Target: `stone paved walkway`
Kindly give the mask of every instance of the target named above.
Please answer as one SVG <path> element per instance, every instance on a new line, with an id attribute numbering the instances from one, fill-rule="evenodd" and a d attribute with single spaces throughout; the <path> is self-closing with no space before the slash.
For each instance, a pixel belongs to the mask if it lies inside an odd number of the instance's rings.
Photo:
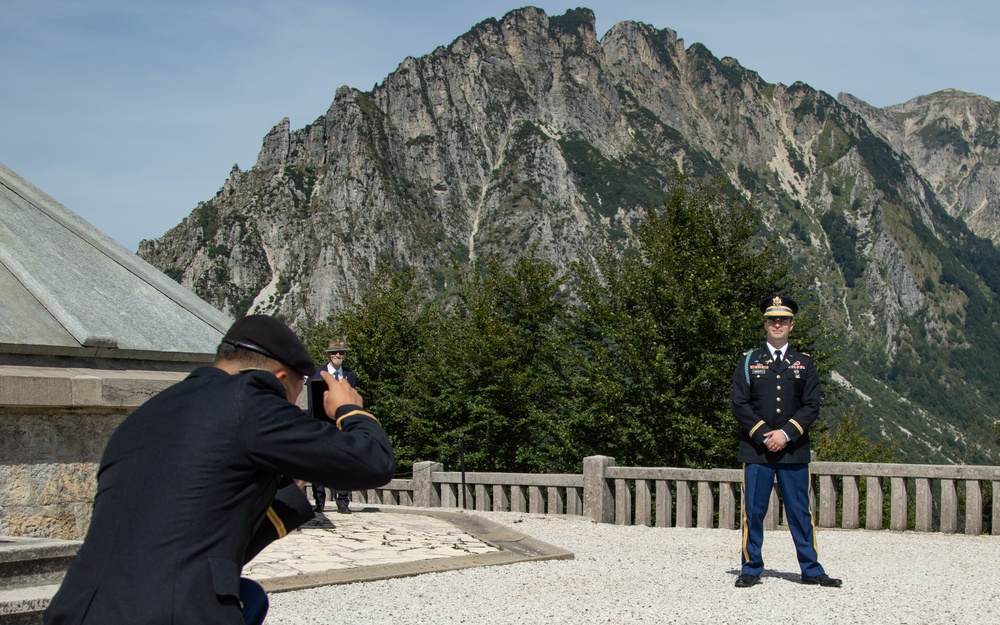
<path id="1" fill-rule="evenodd" d="M 354 503 L 351 514 L 326 513 L 270 545 L 243 569 L 243 575 L 259 582 L 270 592 L 305 588 L 330 584 L 408 576 L 423 573 L 528 560 L 572 558 L 572 554 L 476 516 L 460 512 L 396 507 L 381 508 L 369 507 Z"/>
<path id="2" fill-rule="evenodd" d="M 403 507 L 375 507 L 352 503 L 353 514 L 326 513 L 270 545 L 243 569 L 243 576 L 257 580 L 270 593 L 361 581 L 405 577 L 421 574 L 526 561 L 573 558 L 573 554 L 478 516 L 455 510 L 427 509 Z M 0 587 L 0 623 L 36 623 L 58 586 L 61 570 L 56 579 L 38 579 L 42 583 L 24 581 L 11 588 Z M 79 547 L 79 541 L 52 541 L 44 539 L 9 539 L 0 543 L 0 563 L 26 558 L 28 568 L 38 546 L 55 542 L 65 543 L 70 555 Z"/>

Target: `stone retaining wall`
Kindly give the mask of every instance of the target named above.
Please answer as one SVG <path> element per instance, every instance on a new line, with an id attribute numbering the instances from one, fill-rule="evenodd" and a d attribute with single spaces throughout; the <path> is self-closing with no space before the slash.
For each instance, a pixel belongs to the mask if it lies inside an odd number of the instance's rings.
<path id="1" fill-rule="evenodd" d="M 108 438 L 125 416 L 155 394 L 186 377 L 187 372 L 38 367 L 0 366 L 0 535 L 77 540 L 82 538 L 88 528 L 96 483 L 96 470 Z"/>

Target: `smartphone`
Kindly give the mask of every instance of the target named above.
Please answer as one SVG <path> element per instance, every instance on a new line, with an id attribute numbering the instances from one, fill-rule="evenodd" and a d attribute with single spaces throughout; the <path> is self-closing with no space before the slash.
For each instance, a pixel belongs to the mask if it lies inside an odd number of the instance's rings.
<path id="1" fill-rule="evenodd" d="M 311 409 L 311 413 L 314 418 L 326 419 L 327 417 L 323 404 L 324 393 L 328 390 L 328 386 L 325 380 L 320 377 L 309 380 L 309 402 Z"/>

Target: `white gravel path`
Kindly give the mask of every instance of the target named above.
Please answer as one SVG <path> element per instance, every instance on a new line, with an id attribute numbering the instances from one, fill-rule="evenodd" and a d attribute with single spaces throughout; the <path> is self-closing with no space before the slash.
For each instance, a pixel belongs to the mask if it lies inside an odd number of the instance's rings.
<path id="1" fill-rule="evenodd" d="M 767 568 L 759 585 L 745 590 L 733 587 L 739 571 L 739 531 L 711 529 L 653 528 L 599 524 L 580 519 L 518 513 L 472 513 L 575 553 L 575 559 L 488 567 L 273 594 L 267 625 L 348 624 L 618 624 L 672 623 L 695 624 L 1000 624 L 1000 543 L 1000 537 L 836 530 L 819 530 L 819 556 L 829 575 L 844 579 L 844 588 L 836 589 L 802 585 L 790 535 L 784 530 L 766 532 L 763 550 Z"/>

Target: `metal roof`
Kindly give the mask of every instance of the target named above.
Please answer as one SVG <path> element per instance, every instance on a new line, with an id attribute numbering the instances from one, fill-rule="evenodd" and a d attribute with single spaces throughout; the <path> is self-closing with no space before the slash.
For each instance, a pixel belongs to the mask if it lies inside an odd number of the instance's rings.
<path id="1" fill-rule="evenodd" d="M 22 354 L 70 357 L 180 361 L 201 361 L 214 352 L 232 320 L 0 163 L 0 354 Z"/>

